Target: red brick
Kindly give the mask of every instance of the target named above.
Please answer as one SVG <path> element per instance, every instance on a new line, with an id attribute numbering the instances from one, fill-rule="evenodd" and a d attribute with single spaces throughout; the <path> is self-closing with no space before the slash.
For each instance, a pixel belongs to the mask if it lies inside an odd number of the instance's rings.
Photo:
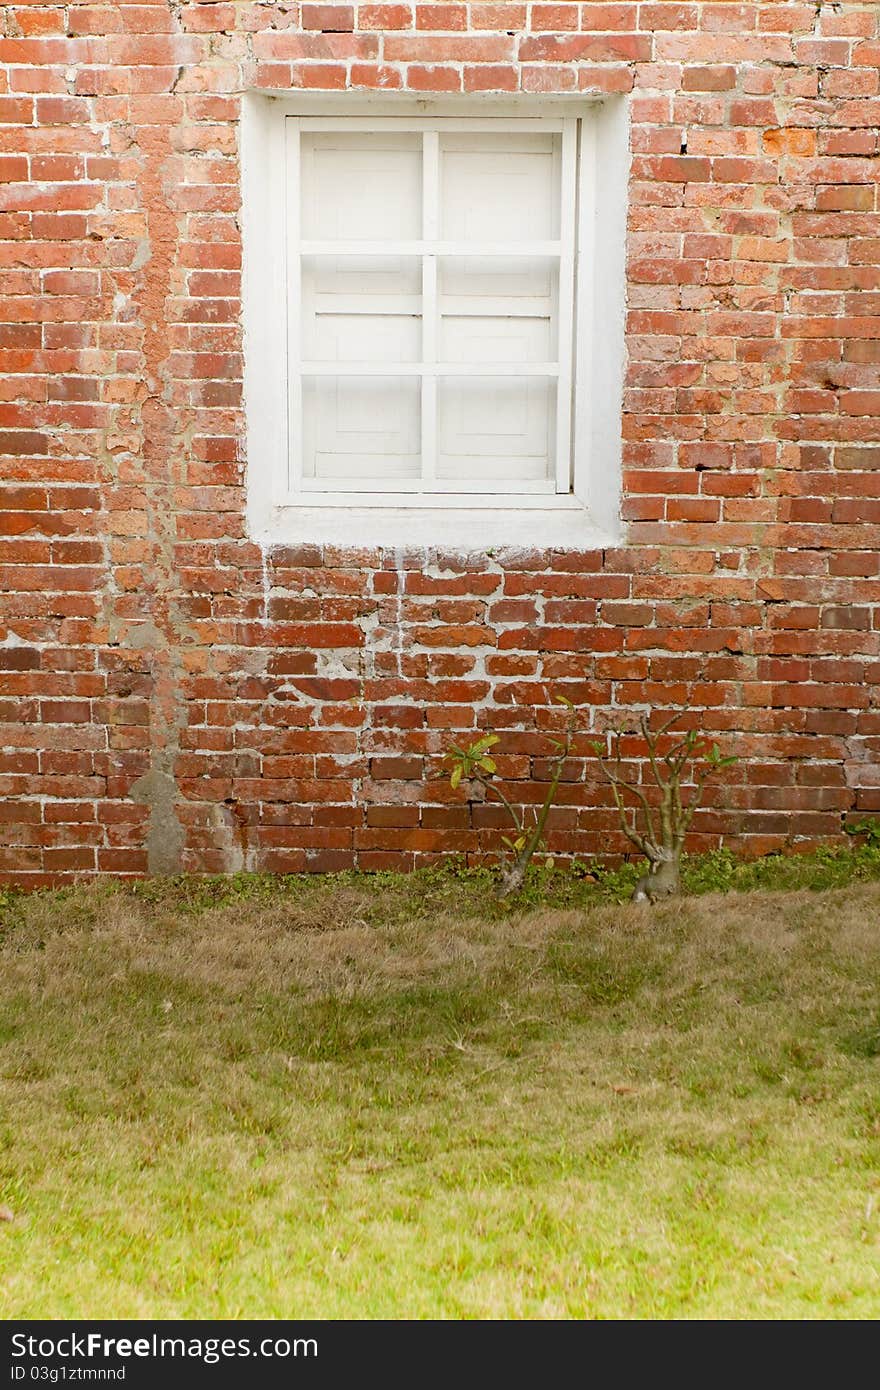
<path id="1" fill-rule="evenodd" d="M 569 67 L 544 65 L 538 66 L 523 65 L 521 69 L 521 84 L 524 92 L 556 94 L 576 89 L 578 82 L 578 74 Z"/>
<path id="2" fill-rule="evenodd" d="M 363 30 L 378 30 L 412 29 L 414 22 L 412 4 L 359 4 L 358 9 L 358 27 Z"/>
<path id="3" fill-rule="evenodd" d="M 641 3 L 639 7 L 639 28 L 649 32 L 665 31 L 697 30 L 699 21 L 699 12 L 696 3 L 673 3 L 669 0 L 663 0 L 663 3 Z"/>
<path id="4" fill-rule="evenodd" d="M 347 71 L 343 65 L 313 63 L 315 64 L 293 64 L 291 76 L 293 85 L 304 89 L 327 90 L 344 90 L 347 84 Z"/>
<path id="5" fill-rule="evenodd" d="M 651 40 L 647 35 L 633 34 L 593 34 L 557 35 L 526 37 L 520 45 L 519 56 L 522 62 L 544 61 L 554 63 L 576 60 L 598 61 L 647 61 L 651 55 Z"/>
<path id="6" fill-rule="evenodd" d="M 398 70 L 387 66 L 352 63 L 350 75 L 350 86 L 384 90 L 399 89 L 403 84 L 402 76 Z"/>
<path id="7" fill-rule="evenodd" d="M 16 5 L 14 30 L 0 39 L 10 90 L 0 94 L 0 255 L 6 275 L 0 341 L 0 581 L 1 877 L 35 886 L 95 873 L 145 874 L 151 807 L 131 801 L 130 789 L 172 745 L 186 872 L 221 872 L 241 862 L 281 872 L 414 867 L 460 851 L 476 861 L 497 851 L 504 815 L 452 792 L 439 760 L 449 741 L 496 729 L 499 773 L 513 799 L 533 806 L 549 771 L 547 738 L 565 719 L 553 696 L 564 690 L 601 723 L 644 704 L 682 709 L 740 758 L 722 795 L 694 821 L 693 849 L 725 842 L 754 851 L 837 836 L 842 815 L 880 809 L 878 789 L 853 785 L 846 739 L 880 740 L 870 692 L 880 683 L 877 527 L 880 523 L 876 175 L 880 51 L 873 7 L 700 0 L 330 5 L 241 6 L 224 1 L 183 6 L 177 27 L 166 5 Z M 262 90 L 573 93 L 608 96 L 633 90 L 627 393 L 622 417 L 625 543 L 592 551 L 520 549 L 485 555 L 300 545 L 261 551 L 249 538 L 244 514 L 237 70 Z M 573 759 L 552 829 L 554 853 L 606 853 L 618 834 L 610 798 L 584 798 L 584 763 Z"/>
<path id="8" fill-rule="evenodd" d="M 512 60 L 514 56 L 514 41 L 506 35 L 422 34 L 412 36 L 389 35 L 384 38 L 383 55 L 387 62 L 401 61 L 427 64 L 473 62 L 503 62 Z"/>
<path id="9" fill-rule="evenodd" d="M 450 4 L 440 3 L 417 4 L 415 8 L 415 25 L 418 30 L 462 31 L 467 28 L 467 6 L 463 3 Z"/>
<path id="10" fill-rule="evenodd" d="M 733 89 L 736 84 L 736 69 L 730 65 L 703 67 L 685 67 L 682 76 L 682 87 L 684 91 L 725 91 Z"/>
<path id="11" fill-rule="evenodd" d="M 519 83 L 519 72 L 515 66 L 487 65 L 465 66 L 463 73 L 463 87 L 465 91 L 487 91 L 491 90 L 508 91 L 516 91 Z"/>
<path id="12" fill-rule="evenodd" d="M 407 70 L 407 85 L 414 90 L 440 92 L 460 91 L 462 87 L 462 75 L 456 67 L 410 65 Z"/>
<path id="13" fill-rule="evenodd" d="M 316 30 L 324 32 L 351 32 L 354 27 L 354 6 L 339 4 L 315 4 L 303 3 L 301 7 L 301 21 L 304 30 Z"/>
<path id="14" fill-rule="evenodd" d="M 507 31 L 512 32 L 526 28 L 527 8 L 526 3 L 514 3 L 514 0 L 500 0 L 500 3 L 469 3 L 470 24 L 473 30 Z"/>
<path id="15" fill-rule="evenodd" d="M 5 454 L 13 456 L 24 455 L 42 455 L 48 453 L 48 439 L 46 435 L 38 432 L 25 430 L 0 430 L 0 454 Z"/>
<path id="16" fill-rule="evenodd" d="M 530 15 L 530 29 L 534 32 L 576 31 L 580 28 L 579 17 L 581 5 L 573 3 L 556 3 L 550 4 L 532 3 Z"/>
<path id="17" fill-rule="evenodd" d="M 789 128 L 768 130 L 763 135 L 763 147 L 766 152 L 773 155 L 783 155 L 812 156 L 816 154 L 817 137 L 815 130 Z"/>

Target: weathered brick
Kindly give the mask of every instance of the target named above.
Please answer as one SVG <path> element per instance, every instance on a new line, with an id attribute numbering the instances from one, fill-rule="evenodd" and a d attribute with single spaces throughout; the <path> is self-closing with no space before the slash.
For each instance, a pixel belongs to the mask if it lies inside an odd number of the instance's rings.
<path id="1" fill-rule="evenodd" d="M 301 7 L 301 19 L 303 29 L 327 32 L 351 32 L 354 27 L 354 9 L 352 5 L 338 4 L 314 4 L 304 3 Z"/>
<path id="2" fill-rule="evenodd" d="M 463 31 L 467 29 L 467 6 L 463 3 L 433 3 L 415 4 L 415 25 L 417 29 L 445 31 Z"/>
<path id="3" fill-rule="evenodd" d="M 0 95 L 0 252 L 5 278 L 0 345 L 0 720 L 1 876 L 32 885 L 93 873 L 139 875 L 156 868 L 148 802 L 130 794 L 171 744 L 185 871 L 220 872 L 242 860 L 278 872 L 415 867 L 452 851 L 478 856 L 498 848 L 499 808 L 467 805 L 438 773 L 447 742 L 495 729 L 506 794 L 534 805 L 549 770 L 546 736 L 562 726 L 558 692 L 586 704 L 598 725 L 629 707 L 683 708 L 741 757 L 722 798 L 695 821 L 695 848 L 736 842 L 754 851 L 836 835 L 842 814 L 880 810 L 880 792 L 853 783 L 844 740 L 880 736 L 870 694 L 880 678 L 878 434 L 880 342 L 876 176 L 880 50 L 873 6 L 695 0 L 494 3 L 303 4 L 299 10 L 218 2 L 184 6 L 177 22 L 164 5 L 20 5 L 0 45 L 9 89 Z M 262 90 L 484 92 L 611 95 L 633 91 L 628 282 L 628 386 L 623 416 L 625 541 L 615 549 L 475 555 L 303 545 L 261 550 L 248 539 L 243 490 L 239 75 Z M 599 799 L 574 758 L 551 834 L 555 854 L 602 852 L 617 827 L 609 795 Z"/>
<path id="4" fill-rule="evenodd" d="M 733 89 L 736 84 L 736 70 L 733 66 L 722 65 L 703 67 L 685 67 L 682 76 L 682 90 L 687 91 L 725 91 Z"/>
<path id="5" fill-rule="evenodd" d="M 395 4 L 358 4 L 357 20 L 359 28 L 366 31 L 375 30 L 412 29 L 414 21 L 412 4 Z"/>

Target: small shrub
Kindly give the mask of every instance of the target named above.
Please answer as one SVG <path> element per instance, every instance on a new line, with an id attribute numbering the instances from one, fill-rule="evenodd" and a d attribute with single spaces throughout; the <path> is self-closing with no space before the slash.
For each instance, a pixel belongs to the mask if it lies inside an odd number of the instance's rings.
<path id="1" fill-rule="evenodd" d="M 647 715 L 641 716 L 639 728 L 646 747 L 650 769 L 659 794 L 658 803 L 653 805 L 644 789 L 623 775 L 622 740 L 630 731 L 624 728 L 611 731 L 605 742 L 595 741 L 593 747 L 603 773 L 611 786 L 622 829 L 627 838 L 649 860 L 649 870 L 637 883 L 632 896 L 634 901 L 654 901 L 681 892 L 681 859 L 687 833 L 708 779 L 722 768 L 736 762 L 736 758 L 722 755 L 717 745 L 702 744 L 698 730 L 690 729 L 662 752 L 663 738 L 680 716 L 676 714 L 656 730 L 651 729 Z M 693 789 L 687 802 L 683 801 L 682 786 L 686 779 L 693 781 Z M 636 801 L 631 818 L 626 796 Z"/>
<path id="2" fill-rule="evenodd" d="M 453 790 L 464 784 L 484 797 L 493 797 L 504 809 L 512 822 L 513 834 L 501 838 L 513 862 L 504 870 L 497 896 L 504 898 L 522 889 L 532 857 L 542 846 L 547 819 L 556 797 L 564 766 L 570 754 L 577 727 L 577 713 L 571 703 L 562 697 L 557 697 L 558 702 L 568 707 L 569 715 L 563 738 L 550 740 L 556 752 L 551 764 L 551 774 L 544 800 L 530 824 L 527 811 L 512 804 L 494 780 L 498 768 L 490 752 L 501 740 L 496 734 L 484 735 L 465 749 L 453 744 L 443 758 L 451 763 L 450 784 Z"/>

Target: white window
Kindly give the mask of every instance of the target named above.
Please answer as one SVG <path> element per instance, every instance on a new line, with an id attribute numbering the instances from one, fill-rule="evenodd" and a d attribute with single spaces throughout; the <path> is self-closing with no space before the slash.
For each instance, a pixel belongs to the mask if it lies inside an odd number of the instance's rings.
<path id="1" fill-rule="evenodd" d="M 611 295 L 598 274 L 623 257 L 626 151 L 600 150 L 599 108 L 574 113 L 475 115 L 454 110 L 312 115 L 257 96 L 249 109 L 259 117 L 245 125 L 246 381 L 251 524 L 257 538 L 401 544 L 411 541 L 489 545 L 529 542 L 590 545 L 614 532 L 618 506 L 623 274 L 620 264 Z M 621 161 L 603 220 L 600 172 L 614 152 Z M 617 247 L 598 249 L 599 232 L 616 221 Z"/>

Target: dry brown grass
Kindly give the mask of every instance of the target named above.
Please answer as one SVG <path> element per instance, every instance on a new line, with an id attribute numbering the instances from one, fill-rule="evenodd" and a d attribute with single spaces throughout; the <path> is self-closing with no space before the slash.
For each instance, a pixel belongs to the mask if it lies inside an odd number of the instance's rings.
<path id="1" fill-rule="evenodd" d="M 17 1219 L 0 1227 L 0 1293 L 5 1316 L 630 1317 L 866 1317 L 880 1308 L 877 1209 L 880 1198 L 880 884 L 830 892 L 688 898 L 651 908 L 599 903 L 585 911 L 537 909 L 485 917 L 466 894 L 422 901 L 366 880 L 186 906 L 173 886 L 147 894 L 96 887 L 17 901 L 0 939 L 0 1197 Z"/>

